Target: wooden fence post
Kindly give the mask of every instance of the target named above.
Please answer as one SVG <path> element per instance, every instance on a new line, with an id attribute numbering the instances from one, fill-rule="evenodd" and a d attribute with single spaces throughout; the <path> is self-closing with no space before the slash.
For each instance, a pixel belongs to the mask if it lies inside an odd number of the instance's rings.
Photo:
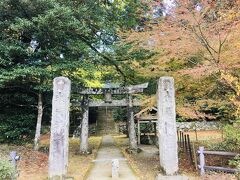
<path id="1" fill-rule="evenodd" d="M 180 142 L 180 131 L 177 130 L 177 134 L 178 142 Z"/>
<path id="2" fill-rule="evenodd" d="M 197 158 L 196 153 L 195 145 L 193 142 L 192 146 L 193 150 L 193 155 L 195 167 L 196 170 L 198 170 Z"/>
<path id="3" fill-rule="evenodd" d="M 182 145 L 182 131 L 180 129 L 179 134 L 180 141 L 179 146 L 181 149 Z"/>
<path id="4" fill-rule="evenodd" d="M 192 164 L 193 164 L 193 160 L 191 146 L 189 134 L 187 134 L 188 147 L 189 151 L 189 155 L 191 163 Z"/>
<path id="5" fill-rule="evenodd" d="M 137 127 L 138 135 L 138 143 L 140 146 L 141 142 L 141 136 L 140 123 L 138 118 L 137 121 L 137 125 L 138 129 Z"/>
<path id="6" fill-rule="evenodd" d="M 196 141 L 197 143 L 198 141 L 197 128 L 196 123 L 196 121 L 194 124 L 194 129 Z"/>
<path id="7" fill-rule="evenodd" d="M 188 149 L 187 140 L 187 135 L 185 133 L 184 137 L 184 141 L 185 145 L 184 143 L 185 148 L 184 149 L 186 150 L 184 150 L 187 154 Z"/>
<path id="8" fill-rule="evenodd" d="M 185 133 L 181 132 L 182 140 L 182 146 L 184 149 L 184 134 Z"/>
<path id="9" fill-rule="evenodd" d="M 205 173 L 205 168 L 204 170 L 205 162 L 204 151 L 204 147 L 199 147 L 199 152 L 198 150 L 199 155 L 200 169 L 200 174 L 202 177 Z"/>

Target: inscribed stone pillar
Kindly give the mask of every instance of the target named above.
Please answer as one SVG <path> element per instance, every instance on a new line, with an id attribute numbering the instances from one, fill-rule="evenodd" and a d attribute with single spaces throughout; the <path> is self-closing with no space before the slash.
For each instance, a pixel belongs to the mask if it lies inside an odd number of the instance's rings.
<path id="1" fill-rule="evenodd" d="M 82 104 L 83 116 L 81 125 L 81 129 L 80 144 L 80 153 L 85 154 L 89 153 L 88 152 L 88 140 L 89 124 L 89 112 L 88 101 L 88 97 L 84 97 Z"/>
<path id="2" fill-rule="evenodd" d="M 135 150 L 137 150 L 138 146 L 137 148 L 137 142 L 136 133 L 134 119 L 133 104 L 133 102 L 132 95 L 129 95 L 128 98 L 129 103 L 128 112 L 129 110 L 128 114 L 129 128 L 128 126 L 129 132 L 129 137 L 130 145 L 130 149 Z"/>
<path id="3" fill-rule="evenodd" d="M 50 145 L 49 158 L 49 178 L 54 180 L 56 179 L 63 180 L 67 172 L 68 160 L 68 147 L 69 125 L 69 116 L 70 96 L 71 82 L 68 78 L 64 77 L 58 77 L 54 79 L 53 86 L 52 112 L 51 129 Z"/>
<path id="4" fill-rule="evenodd" d="M 158 118 L 158 125 L 159 143 L 160 165 L 167 175 L 173 175 L 177 173 L 178 169 L 178 161 L 177 140 L 176 117 L 175 103 L 175 99 L 174 80 L 172 77 L 161 77 L 158 82 L 157 98 Z"/>

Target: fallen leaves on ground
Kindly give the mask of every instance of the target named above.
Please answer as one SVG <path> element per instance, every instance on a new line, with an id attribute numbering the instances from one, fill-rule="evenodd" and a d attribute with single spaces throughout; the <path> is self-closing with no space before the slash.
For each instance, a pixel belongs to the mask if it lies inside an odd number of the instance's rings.
<path id="1" fill-rule="evenodd" d="M 10 151 L 15 151 L 21 156 L 21 160 L 18 163 L 18 167 L 19 175 L 18 180 L 24 180 L 28 179 L 33 180 L 47 180 L 48 176 L 48 153 L 45 152 L 35 151 L 32 149 L 32 145 L 12 145 L 0 144 L 0 155 L 1 159 L 8 159 L 10 155 L 8 155 Z M 79 139 L 70 139 L 69 144 L 69 160 L 68 177 L 73 177 L 77 180 L 83 180 L 86 175 L 91 167 L 91 161 L 95 158 L 96 154 L 101 142 L 101 137 L 94 136 L 89 138 L 89 146 L 92 150 L 92 154 L 88 155 L 81 155 L 77 152 L 79 152 L 80 143 Z M 49 135 L 46 135 L 40 139 L 43 139 L 43 143 L 41 143 L 44 147 L 49 146 Z"/>

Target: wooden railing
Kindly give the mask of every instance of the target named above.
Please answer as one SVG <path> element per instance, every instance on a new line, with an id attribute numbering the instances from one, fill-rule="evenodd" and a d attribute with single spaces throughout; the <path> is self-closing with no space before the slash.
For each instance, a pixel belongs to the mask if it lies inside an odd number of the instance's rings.
<path id="1" fill-rule="evenodd" d="M 229 168 L 225 167 L 211 166 L 206 166 L 205 161 L 205 154 L 211 155 L 226 156 L 230 156 L 234 157 L 238 155 L 238 153 L 229 152 L 217 151 L 206 151 L 205 152 L 204 147 L 199 147 L 198 153 L 199 155 L 199 163 L 201 163 L 197 166 L 199 167 L 201 176 L 205 174 L 205 170 L 224 171 L 222 172 L 226 172 L 233 173 L 240 171 L 237 169 Z"/>
<path id="2" fill-rule="evenodd" d="M 182 131 L 177 131 L 178 141 L 179 149 L 184 152 L 187 156 L 190 163 L 190 164 L 194 164 L 196 158 L 194 157 L 194 153 L 195 149 L 193 144 L 191 143 L 189 134 L 186 134 Z"/>

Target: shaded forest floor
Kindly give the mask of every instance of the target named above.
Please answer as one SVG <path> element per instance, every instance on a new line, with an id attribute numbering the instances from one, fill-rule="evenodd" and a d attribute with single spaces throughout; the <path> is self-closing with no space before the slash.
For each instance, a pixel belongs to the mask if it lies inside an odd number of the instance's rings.
<path id="1" fill-rule="evenodd" d="M 16 151 L 21 156 L 21 160 L 19 161 L 18 166 L 19 175 L 18 180 L 34 179 L 35 180 L 47 180 L 48 172 L 48 158 L 49 136 L 44 134 L 41 139 L 41 144 L 40 151 L 36 151 L 32 150 L 32 145 L 26 145 L 22 146 L 12 145 L 0 144 L 0 159 L 8 159 L 9 157 L 8 155 L 10 151 Z M 79 149 L 80 143 L 78 138 L 74 139 L 70 139 L 69 154 L 69 160 L 68 177 L 72 177 L 77 180 L 83 180 L 86 175 L 91 167 L 92 163 L 93 158 L 94 159 L 101 142 L 101 137 L 94 136 L 89 138 L 89 145 L 92 150 L 92 154 L 87 156 L 79 155 Z"/>

